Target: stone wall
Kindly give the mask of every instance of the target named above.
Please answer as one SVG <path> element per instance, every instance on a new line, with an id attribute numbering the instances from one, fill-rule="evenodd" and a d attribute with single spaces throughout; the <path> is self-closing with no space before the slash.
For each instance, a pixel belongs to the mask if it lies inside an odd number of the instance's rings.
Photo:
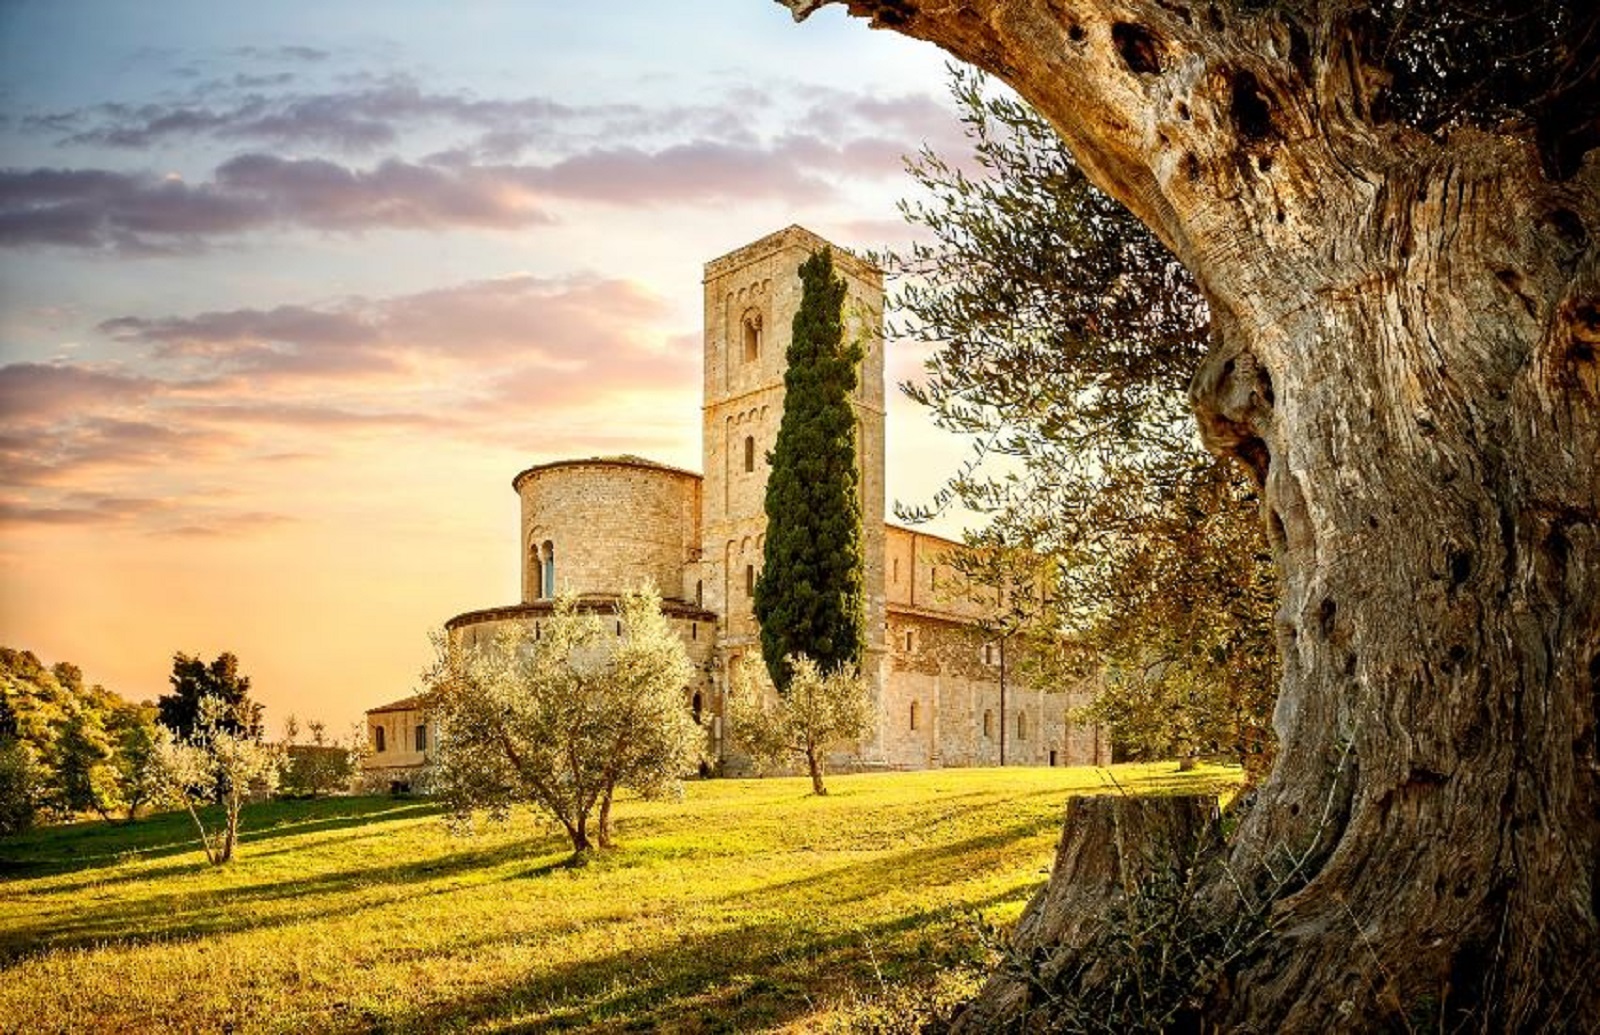
<path id="1" fill-rule="evenodd" d="M 1109 740 L 1101 729 L 1071 722 L 1069 712 L 1090 702 L 1088 693 L 1049 690 L 1029 683 L 1026 661 L 1016 640 L 1003 645 L 970 624 L 891 609 L 889 619 L 889 650 L 880 694 L 882 751 L 885 763 L 896 768 L 999 765 L 1003 735 L 1007 765 L 1066 765 L 1107 764 L 1110 760 Z"/>
<path id="2" fill-rule="evenodd" d="M 650 580 L 667 599 L 685 599 L 687 571 L 699 558 L 700 476 L 635 458 L 596 458 L 540 465 L 520 473 L 513 483 L 521 499 L 521 562 L 524 603 L 551 597 L 546 556 L 553 555 L 555 593 L 615 594 Z"/>

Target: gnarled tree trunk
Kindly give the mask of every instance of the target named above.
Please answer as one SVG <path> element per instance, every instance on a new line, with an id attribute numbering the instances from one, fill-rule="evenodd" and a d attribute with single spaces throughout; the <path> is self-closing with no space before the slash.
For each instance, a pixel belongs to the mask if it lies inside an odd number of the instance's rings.
<path id="1" fill-rule="evenodd" d="M 1285 590 L 1276 625 L 1285 669 L 1276 715 L 1279 759 L 1229 843 L 1232 875 L 1265 887 L 1276 852 L 1306 860 L 1304 880 L 1274 905 L 1271 931 L 1209 1007 L 1212 1022 L 1258 1032 L 1403 1025 L 1425 1015 L 1453 1030 L 1469 1017 L 1491 1029 L 1584 1026 L 1600 1015 L 1597 844 L 1600 839 L 1600 461 L 1600 153 L 1553 179 L 1527 137 L 1463 128 L 1437 138 L 1374 117 L 1375 75 L 1345 39 L 1310 39 L 1271 19 L 1234 20 L 1211 6 L 1141 0 L 848 0 L 847 8 L 998 74 L 1052 120 L 1090 177 L 1153 228 L 1195 275 L 1210 302 L 1218 341 L 1190 389 L 1206 443 L 1245 462 L 1264 486 L 1265 518 Z M 800 17 L 818 0 L 784 0 Z"/>

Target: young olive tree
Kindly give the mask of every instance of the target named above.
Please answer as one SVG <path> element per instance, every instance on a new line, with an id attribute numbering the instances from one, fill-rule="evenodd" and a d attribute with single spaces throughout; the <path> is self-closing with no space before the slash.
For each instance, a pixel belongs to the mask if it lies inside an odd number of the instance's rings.
<path id="1" fill-rule="evenodd" d="M 231 860 L 239 838 L 241 809 L 254 791 L 270 794 L 277 786 L 281 765 L 281 750 L 233 729 L 237 722 L 230 722 L 230 706 L 218 697 L 204 697 L 198 702 L 196 731 L 186 739 L 179 739 L 165 726 L 158 728 L 154 748 L 155 767 L 164 797 L 186 808 L 199 834 L 203 850 L 210 865 L 223 865 Z M 221 829 L 208 828 L 200 809 L 214 802 L 221 805 L 223 820 Z"/>
<path id="2" fill-rule="evenodd" d="M 728 698 L 729 723 L 734 740 L 748 752 L 759 767 L 782 764 L 797 758 L 804 760 L 816 795 L 827 795 L 823 779 L 825 753 L 830 746 L 858 738 L 870 730 L 873 714 L 868 688 L 855 666 L 845 662 L 825 673 L 806 655 L 788 655 L 784 668 L 792 674 L 788 690 L 780 694 L 753 664 L 736 665 Z"/>
<path id="3" fill-rule="evenodd" d="M 685 689 L 694 673 L 683 644 L 661 611 L 659 593 L 651 589 L 625 594 L 616 605 L 620 634 L 569 595 L 558 598 L 537 639 L 521 628 L 505 627 L 488 642 L 470 646 L 436 636 L 437 661 L 424 676 L 425 705 L 440 727 L 436 785 L 455 818 L 465 824 L 479 808 L 501 819 L 516 805 L 527 805 L 552 815 L 566 831 L 576 855 L 612 845 L 611 811 L 616 792 L 625 788 L 648 798 L 678 792 L 682 775 L 694 768 L 702 746 L 701 732 L 692 719 Z"/>

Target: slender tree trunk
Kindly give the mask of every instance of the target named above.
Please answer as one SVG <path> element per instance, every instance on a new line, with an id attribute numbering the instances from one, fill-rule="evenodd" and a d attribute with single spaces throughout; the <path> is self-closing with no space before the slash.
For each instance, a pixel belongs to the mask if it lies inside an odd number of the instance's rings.
<path id="1" fill-rule="evenodd" d="M 222 861 L 217 858 L 213 850 L 212 841 L 192 801 L 185 796 L 184 800 L 186 808 L 196 829 L 208 864 L 217 865 Z"/>
<path id="2" fill-rule="evenodd" d="M 225 826 L 221 848 L 215 861 L 219 865 L 231 861 L 237 841 L 241 803 L 236 800 L 230 800 L 226 805 L 226 815 Z"/>
<path id="3" fill-rule="evenodd" d="M 612 847 L 610 813 L 614 792 L 612 787 L 607 786 L 600 797 L 598 816 L 598 844 L 600 848 L 604 849 Z"/>
<path id="4" fill-rule="evenodd" d="M 824 796 L 828 793 L 824 784 L 818 746 L 808 743 L 805 751 L 809 774 L 811 778 L 814 794 L 818 796 Z"/>
<path id="5" fill-rule="evenodd" d="M 1228 879 L 1266 888 L 1284 852 L 1304 860 L 1298 887 L 1275 904 L 1270 937 L 1221 984 L 1207 1014 L 1224 1028 L 1262 1032 L 1403 1027 L 1426 1011 L 1454 1031 L 1580 1028 L 1600 1015 L 1600 741 L 1600 164 L 1595 155 L 1565 181 L 1547 177 L 1529 140 L 1465 128 L 1434 139 L 1372 116 L 1378 78 L 1348 38 L 1298 39 L 1282 22 L 1155 0 L 979 0 L 958 4 L 849 0 L 847 7 L 997 73 L 1053 121 L 1089 175 L 1153 228 L 1195 275 L 1211 305 L 1216 344 L 1190 389 L 1206 444 L 1245 463 L 1263 487 L 1264 518 L 1284 588 L 1275 626 L 1283 660 L 1276 762 L 1232 836 Z M 1219 880 L 1218 909 L 1239 897 Z M 784 0 L 803 14 L 814 0 Z"/>

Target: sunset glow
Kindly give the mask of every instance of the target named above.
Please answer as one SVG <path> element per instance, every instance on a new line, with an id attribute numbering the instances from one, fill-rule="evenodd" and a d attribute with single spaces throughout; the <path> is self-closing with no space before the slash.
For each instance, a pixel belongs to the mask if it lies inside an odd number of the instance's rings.
<path id="1" fill-rule="evenodd" d="M 865 31 L 833 7 L 797 27 L 781 7 L 757 0 L 659 4 L 8 4 L 0 10 L 0 418 L 1 643 L 81 665 L 87 677 L 136 700 L 164 692 L 173 652 L 237 652 L 275 731 L 290 711 L 342 730 L 366 707 L 408 694 L 428 656 L 427 632 L 454 613 L 518 599 L 515 472 L 562 457 L 629 452 L 697 470 L 700 462 L 700 278 L 702 262 L 791 222 L 863 250 L 904 240 L 894 202 L 911 190 L 901 162 L 925 143 L 953 154 L 961 137 L 945 96 L 941 54 L 896 36 Z M 965 450 L 929 429 L 914 407 L 891 399 L 887 479 L 891 500 L 924 501 Z M 889 380 L 915 375 L 921 356 L 890 352 Z"/>

